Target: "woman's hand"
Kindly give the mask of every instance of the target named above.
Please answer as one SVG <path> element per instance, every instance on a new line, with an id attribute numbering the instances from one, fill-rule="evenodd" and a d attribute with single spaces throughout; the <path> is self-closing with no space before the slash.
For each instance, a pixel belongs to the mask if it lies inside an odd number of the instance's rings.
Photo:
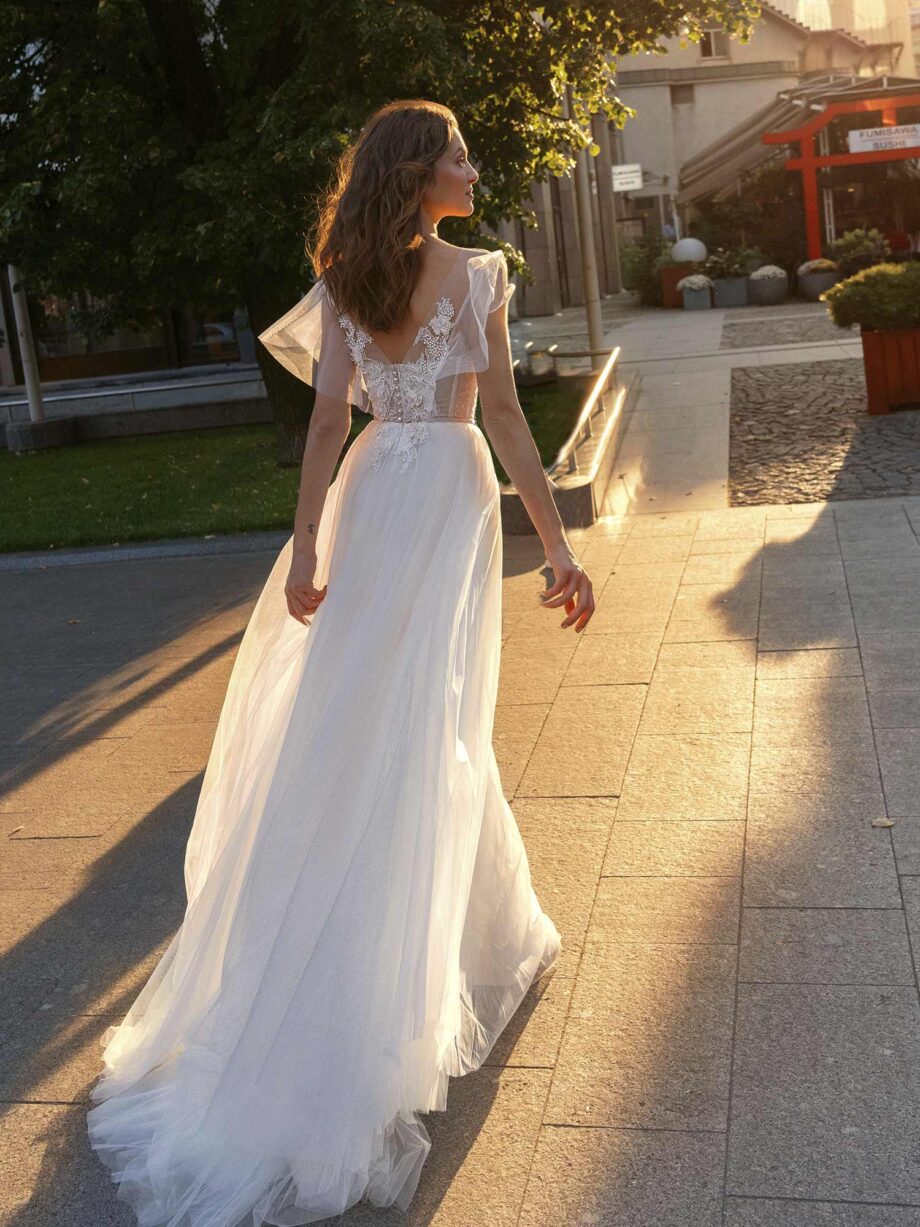
<path id="1" fill-rule="evenodd" d="M 574 623 L 576 632 L 583 631 L 595 609 L 592 581 L 585 570 L 580 565 L 568 545 L 564 544 L 547 551 L 546 557 L 554 573 L 554 585 L 539 595 L 543 606 L 553 608 L 564 604 L 568 615 L 560 624 L 563 629 Z"/>
<path id="2" fill-rule="evenodd" d="M 294 554 L 285 587 L 285 594 L 290 615 L 303 624 L 308 625 L 310 619 L 325 597 L 328 585 L 324 586 L 321 590 L 316 588 L 313 583 L 317 560 L 315 555 L 298 555 Z"/>

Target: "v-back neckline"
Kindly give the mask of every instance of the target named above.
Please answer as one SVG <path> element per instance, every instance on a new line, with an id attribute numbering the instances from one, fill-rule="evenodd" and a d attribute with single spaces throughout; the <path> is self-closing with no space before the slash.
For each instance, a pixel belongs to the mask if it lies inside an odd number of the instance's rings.
<path id="1" fill-rule="evenodd" d="M 428 318 L 418 329 L 414 338 L 399 361 L 394 361 L 387 355 L 374 335 L 367 332 L 368 340 L 375 345 L 378 351 L 389 366 L 398 367 L 407 365 L 409 358 L 425 331 L 429 329 L 439 314 L 442 302 L 446 299 L 442 294 L 436 301 L 431 309 Z"/>
<path id="2" fill-rule="evenodd" d="M 426 330 L 430 329 L 440 312 L 442 303 L 448 298 L 443 293 L 444 288 L 464 258 L 464 253 L 462 249 L 461 252 L 439 284 L 437 296 L 429 309 L 427 317 L 419 327 L 413 339 L 404 352 L 402 358 L 398 361 L 394 361 L 385 353 L 376 337 L 362 326 L 351 323 L 361 331 L 370 343 L 374 344 L 388 366 L 396 368 L 405 366 L 409 364 L 409 356 L 413 351 Z"/>

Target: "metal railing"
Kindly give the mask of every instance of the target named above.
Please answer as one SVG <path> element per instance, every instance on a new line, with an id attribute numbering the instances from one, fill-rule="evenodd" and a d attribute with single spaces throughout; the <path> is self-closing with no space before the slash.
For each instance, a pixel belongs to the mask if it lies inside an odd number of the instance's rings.
<path id="1" fill-rule="evenodd" d="M 601 367 L 571 431 L 547 471 L 552 472 L 566 471 L 572 473 L 579 472 L 578 450 L 589 440 L 596 439 L 591 460 L 591 469 L 596 468 L 598 458 L 603 452 L 604 445 L 622 410 L 626 390 L 621 387 L 608 411 L 604 410 L 602 424 L 597 431 L 598 404 L 609 390 L 615 379 L 617 363 L 622 349 L 617 346 L 610 351 L 556 351 L 553 357 L 564 358 L 606 356 L 606 361 Z"/>

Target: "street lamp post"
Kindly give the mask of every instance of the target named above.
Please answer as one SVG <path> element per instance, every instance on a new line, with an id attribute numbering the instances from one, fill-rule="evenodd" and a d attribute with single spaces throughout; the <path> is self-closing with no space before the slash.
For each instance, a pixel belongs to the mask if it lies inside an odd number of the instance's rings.
<path id="1" fill-rule="evenodd" d="M 591 360 L 593 370 L 603 365 L 604 331 L 601 309 L 596 256 L 586 149 L 581 149 L 576 154 L 575 170 L 573 178 L 586 316 L 587 321 L 589 348 L 594 354 Z M 564 98 L 566 118 L 570 118 L 573 112 L 571 86 L 567 85 Z"/>

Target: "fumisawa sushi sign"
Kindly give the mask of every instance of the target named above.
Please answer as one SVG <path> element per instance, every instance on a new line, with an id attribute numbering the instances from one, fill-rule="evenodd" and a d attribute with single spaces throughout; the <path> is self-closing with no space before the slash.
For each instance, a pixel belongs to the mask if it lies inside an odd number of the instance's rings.
<path id="1" fill-rule="evenodd" d="M 855 129 L 847 133 L 849 152 L 854 153 L 872 152 L 893 149 L 910 149 L 916 147 L 920 157 L 920 124 L 912 123 L 877 128 Z"/>

